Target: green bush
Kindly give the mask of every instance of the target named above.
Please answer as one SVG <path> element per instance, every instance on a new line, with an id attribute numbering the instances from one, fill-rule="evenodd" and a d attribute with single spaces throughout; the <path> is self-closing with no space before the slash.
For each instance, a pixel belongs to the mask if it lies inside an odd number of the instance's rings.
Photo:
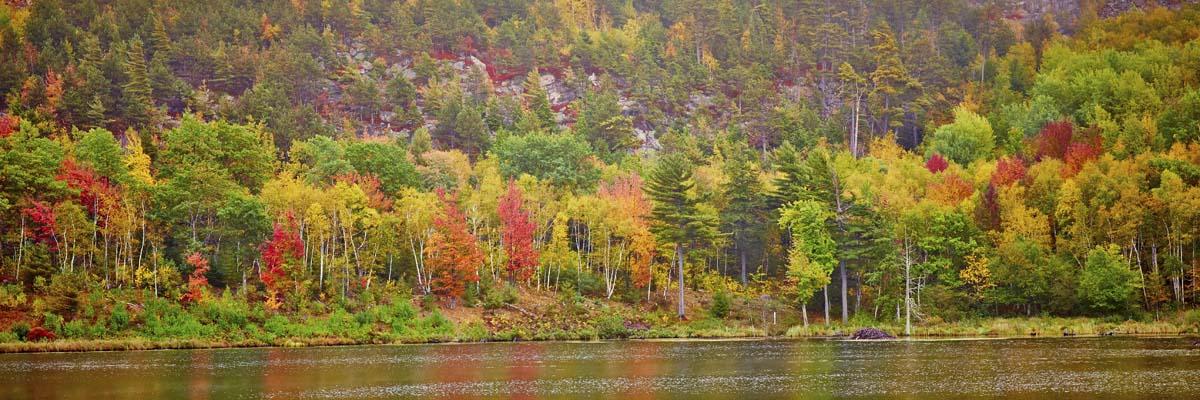
<path id="1" fill-rule="evenodd" d="M 25 322 L 17 322 L 10 327 L 10 333 L 14 335 L 18 340 L 25 340 L 26 336 L 31 328 L 29 324 Z"/>
<path id="2" fill-rule="evenodd" d="M 5 343 L 16 342 L 21 340 L 17 335 L 12 332 L 0 332 L 0 343 Z"/>
<path id="3" fill-rule="evenodd" d="M 196 339 L 213 336 L 217 331 L 215 326 L 204 324 L 195 316 L 185 310 L 178 304 L 169 300 L 159 298 L 147 301 L 143 315 L 144 322 L 141 332 L 148 337 L 162 339 L 170 338 L 175 339 Z"/>
<path id="4" fill-rule="evenodd" d="M 729 314 L 731 306 L 731 300 L 728 294 L 722 291 L 723 292 L 718 292 L 714 295 L 712 303 L 710 306 L 709 312 L 714 318 L 723 319 Z"/>
<path id="5" fill-rule="evenodd" d="M 27 298 L 21 286 L 17 285 L 5 284 L 7 285 L 0 285 L 0 308 L 14 309 L 25 305 Z"/>
<path id="6" fill-rule="evenodd" d="M 1099 313 L 1123 313 L 1128 311 L 1133 303 L 1138 285 L 1137 281 L 1138 277 L 1137 273 L 1128 268 L 1120 253 L 1120 249 L 1113 245 L 1106 247 L 1098 247 L 1089 251 L 1083 271 L 1080 276 L 1077 288 L 1079 297 L 1090 310 Z"/>
<path id="7" fill-rule="evenodd" d="M 108 326 L 112 331 L 117 332 L 125 330 L 129 325 L 131 318 L 127 310 L 123 306 L 117 305 L 109 316 L 108 321 Z"/>
<path id="8" fill-rule="evenodd" d="M 43 315 L 43 325 L 45 328 L 55 332 L 61 332 L 63 327 L 64 319 L 60 316 L 52 312 L 48 312 Z"/>
<path id="9" fill-rule="evenodd" d="M 192 312 L 207 324 L 219 327 L 222 332 L 230 332 L 241 331 L 247 328 L 251 322 L 252 310 L 246 302 L 231 295 L 229 291 L 225 291 L 221 296 L 200 302 L 193 307 Z"/>
<path id="10" fill-rule="evenodd" d="M 596 333 L 603 339 L 619 339 L 629 337 L 629 332 L 624 323 L 624 319 L 618 315 L 609 313 L 598 320 L 595 324 Z"/>
<path id="11" fill-rule="evenodd" d="M 514 304 L 517 300 L 517 295 L 516 291 L 512 286 L 505 284 L 499 284 L 488 289 L 485 293 L 483 305 L 485 309 L 497 309 L 502 308 L 509 304 Z"/>

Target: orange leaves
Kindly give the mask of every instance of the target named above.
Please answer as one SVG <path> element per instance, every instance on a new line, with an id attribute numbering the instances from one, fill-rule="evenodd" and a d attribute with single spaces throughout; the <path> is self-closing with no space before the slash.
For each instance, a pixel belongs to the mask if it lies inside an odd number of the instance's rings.
<path id="1" fill-rule="evenodd" d="M 1018 158 L 1004 157 L 997 161 L 996 169 L 991 178 L 991 184 L 997 187 L 1002 187 L 1011 185 L 1025 178 L 1026 174 L 1026 167 L 1024 161 Z"/>
<path id="2" fill-rule="evenodd" d="M 955 174 L 945 174 L 940 182 L 931 182 L 927 193 L 929 198 L 941 204 L 950 206 L 954 206 L 971 197 L 975 190 L 972 183 Z"/>
<path id="3" fill-rule="evenodd" d="M 438 196 L 442 203 L 443 213 L 434 219 L 435 230 L 430 241 L 430 245 L 426 248 L 427 266 L 432 277 L 432 292 L 441 297 L 460 298 L 464 292 L 467 282 L 477 282 L 479 278 L 477 269 L 485 260 L 475 235 L 470 232 L 464 215 L 457 205 L 457 196 L 448 195 L 442 190 L 438 190 Z"/>
<path id="4" fill-rule="evenodd" d="M 0 116 L 0 139 L 8 137 L 19 129 L 20 120 L 16 116 L 8 115 Z"/>
<path id="5" fill-rule="evenodd" d="M 185 259 L 186 263 L 194 268 L 188 279 L 188 292 L 183 295 L 180 301 L 185 304 L 198 302 L 202 300 L 204 296 L 204 292 L 208 285 L 208 281 L 206 275 L 209 270 L 209 262 L 198 252 L 194 252 Z"/>

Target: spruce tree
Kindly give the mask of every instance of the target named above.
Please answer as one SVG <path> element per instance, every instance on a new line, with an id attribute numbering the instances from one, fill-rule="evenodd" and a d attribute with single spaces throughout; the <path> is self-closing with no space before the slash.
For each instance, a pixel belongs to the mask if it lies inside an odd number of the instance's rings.
<path id="1" fill-rule="evenodd" d="M 145 126 L 150 122 L 153 112 L 152 89 L 148 74 L 143 43 L 139 36 L 135 35 L 128 45 L 124 68 L 127 79 L 123 87 L 123 96 L 125 103 L 125 116 L 130 125 L 137 126 Z"/>

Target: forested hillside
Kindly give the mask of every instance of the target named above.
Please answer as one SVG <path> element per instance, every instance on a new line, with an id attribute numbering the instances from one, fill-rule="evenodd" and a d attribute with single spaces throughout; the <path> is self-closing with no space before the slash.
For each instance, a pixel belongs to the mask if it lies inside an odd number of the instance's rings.
<path id="1" fill-rule="evenodd" d="M 1192 308 L 1200 295 L 1200 7 L 1173 2 L 897 0 L 877 1 L 416 0 L 112 1 L 9 0 L 0 6 L 0 327 L 0 341 L 52 338 L 252 339 L 267 343 L 287 338 L 540 338 L 579 328 L 610 338 L 673 325 L 677 318 L 727 324 L 889 321 L 907 326 L 1003 316 L 1088 316 L 1151 321 Z M 483 318 L 461 317 L 462 309 L 479 309 Z"/>

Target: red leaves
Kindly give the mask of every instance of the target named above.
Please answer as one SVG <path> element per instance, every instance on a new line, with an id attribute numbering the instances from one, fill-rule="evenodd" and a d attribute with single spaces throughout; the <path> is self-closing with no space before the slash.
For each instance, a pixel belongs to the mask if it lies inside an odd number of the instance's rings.
<path id="1" fill-rule="evenodd" d="M 1018 158 L 1004 157 L 997 161 L 997 166 L 991 178 L 991 183 L 993 186 L 1000 187 L 1008 186 L 1021 180 L 1026 176 L 1026 169 L 1024 161 Z"/>
<path id="2" fill-rule="evenodd" d="M 19 120 L 17 117 L 10 115 L 0 116 L 0 138 L 4 138 L 8 137 L 19 129 Z"/>
<path id="3" fill-rule="evenodd" d="M 286 226 L 275 222 L 272 237 L 260 247 L 261 255 L 265 268 L 260 274 L 260 279 L 266 287 L 269 294 L 268 303 L 272 308 L 276 308 L 282 303 L 278 297 L 282 292 L 283 283 L 286 279 L 287 273 L 284 267 L 288 260 L 294 260 L 302 258 L 304 253 L 304 245 L 298 233 L 296 219 L 289 211 L 286 215 Z"/>
<path id="4" fill-rule="evenodd" d="M 78 201 L 80 205 L 86 207 L 90 216 L 105 215 L 112 208 L 119 195 L 115 187 L 110 184 L 107 178 L 99 176 L 90 168 L 80 165 L 71 159 L 65 159 L 61 167 L 60 172 L 56 179 L 64 182 L 71 188 L 79 191 Z M 102 226 L 105 221 L 101 221 Z"/>
<path id="5" fill-rule="evenodd" d="M 56 225 L 56 219 L 53 207 L 45 202 L 33 200 L 30 206 L 21 211 L 33 221 L 33 239 L 37 242 L 47 245 L 51 252 L 57 251 L 57 240 L 55 239 Z"/>
<path id="6" fill-rule="evenodd" d="M 947 160 L 939 154 L 934 153 L 925 164 L 926 169 L 933 173 L 939 173 L 947 169 L 949 165 Z"/>
<path id="7" fill-rule="evenodd" d="M 194 268 L 188 279 L 188 292 L 183 295 L 180 301 L 185 304 L 198 302 L 204 298 L 204 290 L 208 285 L 208 281 L 206 275 L 209 270 L 209 262 L 198 252 L 194 252 L 186 258 L 186 263 Z"/>
<path id="8" fill-rule="evenodd" d="M 1065 165 L 1062 172 L 1065 177 L 1073 176 L 1081 170 L 1084 164 L 1099 157 L 1103 150 L 1099 137 L 1088 140 L 1081 140 L 1071 143 L 1064 157 Z"/>
<path id="9" fill-rule="evenodd" d="M 533 244 L 535 226 L 531 220 L 529 211 L 524 210 L 521 190 L 514 182 L 510 180 L 507 193 L 499 199 L 498 212 L 502 226 L 501 239 L 505 251 L 508 257 L 506 266 L 511 278 L 518 281 L 524 281 L 531 278 L 538 263 L 539 255 Z"/>
<path id="10" fill-rule="evenodd" d="M 1059 121 L 1046 124 L 1040 132 L 1035 140 L 1036 150 L 1036 159 L 1040 160 L 1047 157 L 1062 159 L 1066 153 L 1073 139 L 1073 127 L 1070 121 Z"/>
<path id="11" fill-rule="evenodd" d="M 483 264 L 484 258 L 478 244 L 476 236 L 469 231 L 465 217 L 456 204 L 456 196 L 446 195 L 443 189 L 436 192 L 443 205 L 443 213 L 434 219 L 435 231 L 426 250 L 427 256 L 427 265 L 432 276 L 432 289 L 435 294 L 445 297 L 458 298 L 462 296 L 467 282 L 475 282 L 479 280 L 477 267 Z"/>
<path id="12" fill-rule="evenodd" d="M 31 329 L 26 333 L 25 340 L 28 342 L 51 341 L 56 339 L 55 333 L 44 327 L 40 326 Z"/>

